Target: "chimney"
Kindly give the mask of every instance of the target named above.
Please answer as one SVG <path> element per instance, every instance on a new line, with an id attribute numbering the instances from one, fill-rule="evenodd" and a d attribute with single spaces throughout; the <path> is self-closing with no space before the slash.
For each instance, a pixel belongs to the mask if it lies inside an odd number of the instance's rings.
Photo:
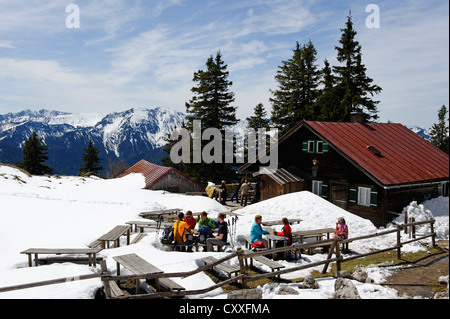
<path id="1" fill-rule="evenodd" d="M 362 115 L 361 113 L 357 111 L 352 111 L 350 115 L 350 119 L 352 123 L 362 122 Z"/>

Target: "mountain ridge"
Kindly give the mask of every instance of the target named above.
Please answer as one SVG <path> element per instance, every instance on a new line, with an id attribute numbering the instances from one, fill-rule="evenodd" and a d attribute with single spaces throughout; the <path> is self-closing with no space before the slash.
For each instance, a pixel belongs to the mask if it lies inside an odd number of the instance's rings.
<path id="1" fill-rule="evenodd" d="M 21 146 L 34 130 L 48 147 L 50 160 L 46 164 L 54 169 L 55 174 L 77 175 L 82 162 L 81 157 L 83 150 L 88 144 L 90 139 L 99 150 L 99 155 L 103 160 L 102 164 L 105 169 L 112 162 L 123 161 L 129 165 L 132 165 L 141 159 L 145 159 L 156 164 L 161 164 L 161 160 L 166 154 L 163 150 L 165 143 L 164 138 L 176 127 L 180 126 L 185 118 L 185 114 L 169 108 L 147 108 L 137 107 L 120 112 L 102 113 L 71 113 L 44 109 L 33 111 L 28 109 L 15 113 L 0 114 L 0 162 L 11 164 L 21 161 L 22 153 Z M 424 129 L 417 126 L 405 126 L 428 141 L 430 129 Z M 239 123 L 235 128 L 238 132 L 245 130 L 245 123 Z"/>

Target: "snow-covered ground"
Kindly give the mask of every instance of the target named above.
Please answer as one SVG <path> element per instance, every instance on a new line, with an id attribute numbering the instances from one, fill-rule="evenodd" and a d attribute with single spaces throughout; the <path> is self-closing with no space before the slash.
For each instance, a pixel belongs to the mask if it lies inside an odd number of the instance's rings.
<path id="1" fill-rule="evenodd" d="M 0 165 L 0 287 L 67 277 L 72 277 L 99 272 L 99 264 L 96 268 L 72 263 L 61 263 L 29 268 L 26 255 L 19 253 L 29 248 L 80 248 L 85 247 L 115 226 L 124 224 L 128 221 L 139 219 L 139 212 L 171 208 L 178 208 L 195 212 L 208 211 L 212 217 L 227 210 L 217 202 L 206 197 L 178 195 L 160 191 L 143 190 L 144 180 L 142 175 L 129 175 L 120 179 L 108 180 L 62 176 L 40 177 L 27 175 L 12 167 Z M 345 218 L 350 230 L 350 238 L 382 231 L 366 220 L 349 213 L 310 192 L 301 192 L 286 195 L 252 205 L 236 211 L 242 215 L 238 220 L 234 240 L 237 246 L 244 246 L 243 236 L 248 234 L 255 215 L 260 213 L 265 220 L 279 220 L 283 217 L 303 219 L 300 224 L 293 225 L 293 230 L 302 230 L 333 227 L 340 216 Z M 116 270 L 116 264 L 112 257 L 130 253 L 135 253 L 166 272 L 179 272 L 193 270 L 202 265 L 201 258 L 209 254 L 219 258 L 228 253 L 206 252 L 185 253 L 164 251 L 160 248 L 156 233 L 150 233 L 140 243 L 127 246 L 123 240 L 120 248 L 105 249 L 99 253 L 107 262 L 108 269 L 114 274 Z M 93 298 L 96 291 L 102 285 L 99 278 L 4 293 L 0 293 L 0 298 Z M 418 205 L 414 201 L 408 208 L 409 214 L 418 220 L 432 217 L 436 219 L 435 229 L 440 239 L 449 239 L 449 200 L 441 197 Z M 262 286 L 263 298 L 311 298 L 316 299 L 333 298 L 335 278 L 318 279 L 319 289 L 298 289 L 298 285 L 291 285 L 300 295 L 277 295 L 278 284 Z M 395 290 L 379 285 L 395 268 L 375 267 L 369 269 L 369 276 L 374 279 L 375 284 L 363 284 L 354 282 L 362 298 L 370 299 L 399 297 Z M 351 243 L 351 251 L 361 253 L 374 249 L 391 247 L 395 242 L 395 234 Z M 189 290 L 211 287 L 214 283 L 206 274 L 200 273 L 190 277 L 172 279 Z M 324 259 L 323 254 L 305 255 L 297 262 L 279 261 L 289 267 L 293 267 Z M 227 298 L 220 288 L 206 294 L 190 298 Z M 283 278 L 306 277 L 314 268 L 287 274 Z M 402 251 L 413 251 L 424 249 L 418 242 L 403 246 Z M 127 270 L 122 270 L 122 274 L 127 274 Z M 237 264 L 237 259 L 231 261 Z"/>

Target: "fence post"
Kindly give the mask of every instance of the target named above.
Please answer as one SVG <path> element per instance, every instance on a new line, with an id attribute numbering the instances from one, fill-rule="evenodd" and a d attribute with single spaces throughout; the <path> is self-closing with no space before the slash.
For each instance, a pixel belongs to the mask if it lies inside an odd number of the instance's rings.
<path id="1" fill-rule="evenodd" d="M 401 230 L 402 226 L 399 225 L 397 227 L 397 259 L 401 259 Z M 403 226 L 405 229 L 408 227 L 404 226 Z"/>
<path id="2" fill-rule="evenodd" d="M 435 240 L 436 235 L 434 233 L 434 224 L 435 220 L 433 218 L 430 222 L 430 228 L 432 235 L 433 233 L 432 238 L 432 248 L 435 248 L 436 245 Z"/>
<path id="3" fill-rule="evenodd" d="M 404 223 L 405 225 L 408 224 L 408 212 L 406 209 L 404 212 Z M 407 234 L 408 234 L 408 231 L 406 226 L 404 229 L 404 233 Z"/>
<path id="4" fill-rule="evenodd" d="M 341 271 L 341 258 L 340 249 L 341 241 L 337 241 L 336 244 L 336 250 L 335 254 L 338 259 L 336 262 L 336 264 L 337 272 Z"/>
<path id="5" fill-rule="evenodd" d="M 414 239 L 416 239 L 416 225 L 412 225 L 411 228 L 411 237 Z M 411 223 L 415 223 L 415 218 L 413 217 L 411 217 Z"/>
<path id="6" fill-rule="evenodd" d="M 244 257 L 244 253 L 243 249 L 239 247 L 236 252 L 237 252 L 237 256 L 239 261 L 240 270 L 240 274 L 243 275 L 247 274 L 245 272 Z M 246 288 L 246 283 L 245 276 L 244 276 L 241 281 L 244 289 Z"/>

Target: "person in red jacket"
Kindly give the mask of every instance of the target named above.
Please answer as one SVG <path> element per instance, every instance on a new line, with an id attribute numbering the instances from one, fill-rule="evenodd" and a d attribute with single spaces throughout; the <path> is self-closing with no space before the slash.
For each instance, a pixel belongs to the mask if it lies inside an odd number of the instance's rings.
<path id="1" fill-rule="evenodd" d="M 184 218 L 184 222 L 186 222 L 191 230 L 194 230 L 196 225 L 196 220 L 195 220 L 191 211 L 187 211 L 186 213 L 186 217 Z"/>
<path id="2" fill-rule="evenodd" d="M 282 221 L 284 226 L 283 227 L 281 232 L 278 232 L 274 231 L 274 234 L 280 236 L 284 236 L 286 239 L 286 245 L 291 245 L 292 243 L 292 231 L 289 222 L 287 218 L 283 218 Z M 285 245 L 281 242 L 277 242 L 277 247 L 281 247 Z"/>

